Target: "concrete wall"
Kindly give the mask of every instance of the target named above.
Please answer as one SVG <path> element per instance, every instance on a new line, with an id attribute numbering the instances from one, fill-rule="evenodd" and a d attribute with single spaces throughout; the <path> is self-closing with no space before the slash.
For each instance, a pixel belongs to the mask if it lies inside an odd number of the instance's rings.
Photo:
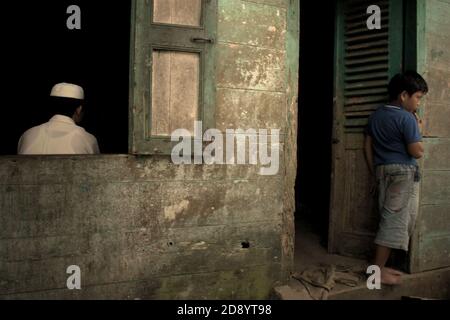
<path id="1" fill-rule="evenodd" d="M 425 122 L 424 137 L 426 150 L 425 157 L 422 162 L 423 174 L 423 179 L 421 187 L 420 210 L 417 233 L 414 239 L 415 247 L 413 258 L 413 267 L 414 271 L 430 270 L 450 265 L 450 124 L 450 53 L 448 49 L 450 45 L 450 0 L 418 0 L 418 24 L 419 28 L 418 37 L 418 68 L 427 80 L 430 87 L 430 91 L 423 104 L 423 117 Z"/>
<path id="2" fill-rule="evenodd" d="M 293 263 L 293 236 L 294 184 L 296 165 L 296 112 L 298 45 L 298 0 L 220 0 L 218 9 L 217 108 L 216 124 L 218 129 L 245 128 L 281 128 L 283 133 L 280 172 L 275 176 L 259 176 L 259 166 L 174 166 L 168 157 L 103 156 L 84 157 L 0 157 L 0 299 L 105 299 L 172 299 L 233 298 L 258 299 L 268 297 L 273 286 L 285 281 Z M 82 290 L 69 291 L 66 287 L 66 268 L 71 265 L 80 265 L 82 274 Z"/>

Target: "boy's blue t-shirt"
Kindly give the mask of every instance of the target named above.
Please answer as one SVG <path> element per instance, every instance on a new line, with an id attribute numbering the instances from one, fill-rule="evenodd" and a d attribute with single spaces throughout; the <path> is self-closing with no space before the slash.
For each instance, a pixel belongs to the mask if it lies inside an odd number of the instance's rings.
<path id="1" fill-rule="evenodd" d="M 413 143 L 420 142 L 422 138 L 416 119 L 413 114 L 399 107 L 387 105 L 379 107 L 371 116 L 365 132 L 373 138 L 374 156 L 374 165 L 400 164 L 417 165 L 416 159 L 410 155 L 407 150 L 407 146 Z"/>

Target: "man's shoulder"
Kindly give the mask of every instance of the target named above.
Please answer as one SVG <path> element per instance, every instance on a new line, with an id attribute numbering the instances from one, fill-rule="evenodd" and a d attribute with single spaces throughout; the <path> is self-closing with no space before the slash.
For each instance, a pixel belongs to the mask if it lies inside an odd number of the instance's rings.
<path id="1" fill-rule="evenodd" d="M 37 134 L 44 128 L 48 125 L 48 122 L 41 124 L 33 127 L 25 131 L 22 136 L 36 135 Z"/>
<path id="2" fill-rule="evenodd" d="M 97 140 L 95 136 L 86 131 L 83 127 L 77 126 L 76 127 L 77 134 L 78 134 L 90 142 L 96 142 Z"/>
<path id="3" fill-rule="evenodd" d="M 72 142 L 75 147 L 75 148 L 79 154 L 97 154 L 99 153 L 99 149 L 98 144 L 96 137 L 88 132 L 83 128 L 81 127 L 77 127 L 76 132 L 73 136 L 72 134 L 73 141 Z"/>

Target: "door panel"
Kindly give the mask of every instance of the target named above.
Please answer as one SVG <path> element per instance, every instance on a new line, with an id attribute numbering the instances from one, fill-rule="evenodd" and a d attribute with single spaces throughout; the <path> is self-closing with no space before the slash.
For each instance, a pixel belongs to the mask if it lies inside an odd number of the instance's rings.
<path id="1" fill-rule="evenodd" d="M 132 18 L 133 22 L 131 41 L 130 110 L 129 141 L 130 153 L 144 155 L 170 155 L 177 142 L 171 141 L 170 136 L 175 129 L 186 129 L 192 133 L 195 120 L 202 121 L 204 131 L 215 126 L 215 75 L 217 20 L 217 0 L 151 0 L 147 1 L 133 0 Z"/>

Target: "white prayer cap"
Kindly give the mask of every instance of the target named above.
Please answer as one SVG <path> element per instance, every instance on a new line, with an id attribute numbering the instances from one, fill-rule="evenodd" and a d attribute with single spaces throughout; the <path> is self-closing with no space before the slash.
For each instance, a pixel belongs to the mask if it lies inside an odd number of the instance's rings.
<path id="1" fill-rule="evenodd" d="M 84 100 L 84 92 L 83 88 L 77 85 L 66 83 L 60 83 L 55 85 L 52 89 L 50 96 L 55 97 L 71 98 L 75 99 Z"/>

